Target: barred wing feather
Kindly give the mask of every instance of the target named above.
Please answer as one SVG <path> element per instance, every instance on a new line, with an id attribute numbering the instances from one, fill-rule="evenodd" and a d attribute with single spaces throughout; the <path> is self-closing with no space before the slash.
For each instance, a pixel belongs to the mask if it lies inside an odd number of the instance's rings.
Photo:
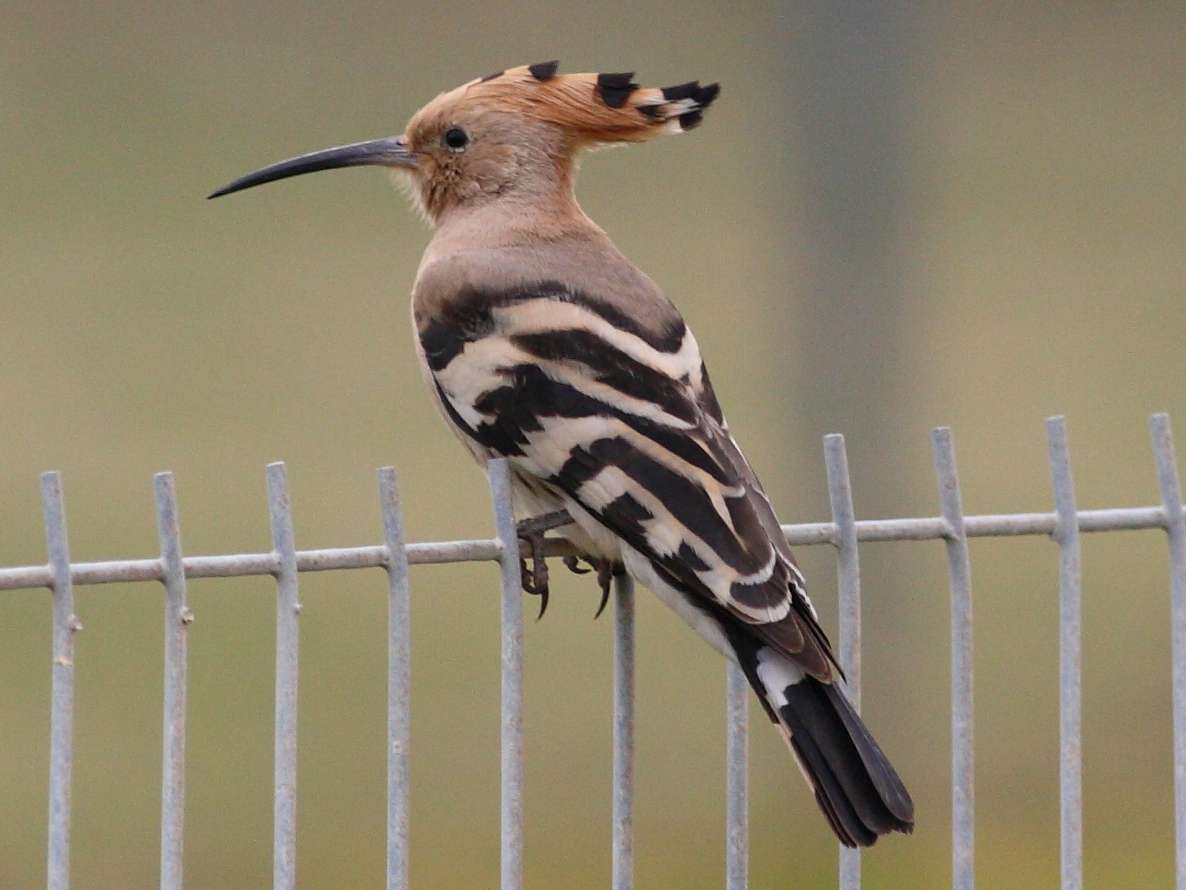
<path id="1" fill-rule="evenodd" d="M 502 293 L 462 293 L 449 303 L 447 311 L 420 327 L 420 345 L 442 408 L 461 432 L 488 455 L 509 457 L 517 469 L 568 497 L 628 545 L 647 556 L 659 573 L 686 593 L 737 619 L 757 637 L 791 658 L 810 675 L 829 682 L 836 664 L 804 589 L 803 581 L 760 484 L 728 432 L 693 337 L 677 316 L 661 337 L 641 328 L 608 303 L 553 283 Z"/>

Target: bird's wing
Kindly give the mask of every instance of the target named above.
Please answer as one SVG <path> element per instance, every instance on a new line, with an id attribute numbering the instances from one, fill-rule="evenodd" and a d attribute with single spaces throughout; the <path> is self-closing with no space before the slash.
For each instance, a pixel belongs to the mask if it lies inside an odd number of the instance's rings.
<path id="1" fill-rule="evenodd" d="M 493 294 L 489 292 L 462 294 L 419 325 L 420 348 L 433 386 L 449 419 L 471 440 L 492 454 L 510 458 L 516 467 L 560 491 L 653 563 L 657 571 L 687 594 L 726 611 L 815 677 L 830 681 L 836 663 L 804 590 L 804 583 L 760 484 L 727 430 L 694 338 L 679 319 L 661 336 L 642 328 L 614 306 L 557 284 L 545 284 Z"/>

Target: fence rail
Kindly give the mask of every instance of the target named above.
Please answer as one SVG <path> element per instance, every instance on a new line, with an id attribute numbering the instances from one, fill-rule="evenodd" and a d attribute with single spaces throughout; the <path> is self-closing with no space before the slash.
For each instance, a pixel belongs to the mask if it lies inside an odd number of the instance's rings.
<path id="1" fill-rule="evenodd" d="M 270 464 L 266 476 L 273 549 L 269 552 L 183 557 L 173 476 L 162 472 L 154 477 L 160 556 L 73 564 L 70 559 L 61 478 L 53 471 L 40 478 L 49 561 L 41 565 L 0 568 L 0 590 L 50 588 L 53 622 L 47 887 L 69 890 L 75 634 L 83 629 L 75 610 L 74 586 L 155 580 L 164 584 L 165 625 L 161 853 L 161 890 L 181 890 L 183 873 L 187 632 L 193 617 L 185 596 L 188 578 L 272 575 L 277 587 L 273 885 L 278 890 L 296 888 L 297 714 L 300 573 L 371 568 L 385 569 L 389 582 L 387 890 L 407 889 L 410 707 L 410 565 L 482 561 L 498 562 L 501 582 L 501 890 L 522 888 L 523 802 L 523 626 L 518 538 L 511 506 L 509 466 L 497 460 L 488 467 L 496 535 L 489 539 L 405 544 L 396 473 L 390 466 L 378 470 L 383 544 L 297 551 L 284 464 Z M 1062 890 L 1082 890 L 1080 533 L 1161 528 L 1168 536 L 1171 604 L 1176 887 L 1186 890 L 1186 519 L 1168 415 L 1156 414 L 1149 422 L 1161 503 L 1153 507 L 1077 510 L 1065 423 L 1060 416 L 1046 421 L 1055 510 L 1051 512 L 964 516 L 951 431 L 941 427 L 932 434 L 940 511 L 938 516 L 856 521 L 843 436 L 824 437 L 832 521 L 782 526 L 791 545 L 830 545 L 836 548 L 839 598 L 839 653 L 855 706 L 860 707 L 861 604 L 858 542 L 942 540 L 947 551 L 951 603 L 952 765 L 952 883 L 957 890 L 974 888 L 973 678 L 970 537 L 1050 535 L 1060 553 L 1060 857 Z M 632 582 L 624 577 L 615 581 L 612 888 L 633 889 L 634 596 Z M 748 886 L 747 772 L 748 768 L 747 685 L 741 670 L 729 663 L 726 675 L 726 780 L 725 887 L 740 890 Z M 860 854 L 842 848 L 838 872 L 841 890 L 857 890 L 861 886 Z M 568 554 L 567 544 L 550 540 L 544 551 L 551 556 Z"/>

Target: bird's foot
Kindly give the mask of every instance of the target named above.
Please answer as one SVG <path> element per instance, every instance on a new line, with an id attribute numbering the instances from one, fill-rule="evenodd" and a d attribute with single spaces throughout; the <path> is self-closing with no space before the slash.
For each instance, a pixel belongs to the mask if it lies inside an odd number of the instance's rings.
<path id="1" fill-rule="evenodd" d="M 546 611 L 549 600 L 549 590 L 548 569 L 543 552 L 545 535 L 548 530 L 569 524 L 573 521 L 566 511 L 561 510 L 520 521 L 517 525 L 517 537 L 530 548 L 531 567 L 529 572 L 526 558 L 520 558 L 521 581 L 524 592 L 540 596 L 541 602 L 537 620 L 541 619 Z"/>
<path id="2" fill-rule="evenodd" d="M 587 574 L 591 571 L 595 571 L 601 592 L 601 598 L 593 620 L 599 618 L 606 608 L 612 588 L 612 583 L 614 576 L 624 573 L 624 567 L 605 558 L 594 558 L 586 556 L 569 555 L 564 557 L 562 561 L 569 570 L 577 574 Z M 589 567 L 582 566 L 582 562 Z"/>

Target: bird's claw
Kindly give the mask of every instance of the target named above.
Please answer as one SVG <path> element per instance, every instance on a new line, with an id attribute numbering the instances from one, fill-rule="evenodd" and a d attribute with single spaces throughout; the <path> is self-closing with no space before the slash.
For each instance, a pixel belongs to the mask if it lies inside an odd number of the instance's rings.
<path id="1" fill-rule="evenodd" d="M 572 572 L 579 575 L 587 574 L 593 569 L 582 567 L 580 563 L 581 558 L 572 554 L 562 557 L 562 561 L 567 568 Z"/>
<path id="2" fill-rule="evenodd" d="M 542 554 L 542 535 L 541 538 L 524 539 L 531 548 L 531 565 L 529 570 L 526 558 L 520 558 L 521 585 L 524 592 L 530 595 L 540 596 L 540 608 L 537 617 L 537 621 L 541 619 L 546 611 L 549 601 L 549 583 L 547 563 Z"/>
<path id="3" fill-rule="evenodd" d="M 621 564 L 617 564 L 605 559 L 601 559 L 594 564 L 597 571 L 597 580 L 601 590 L 601 597 L 599 605 L 594 617 L 594 621 L 601 616 L 607 606 L 610 595 L 614 577 L 624 573 L 624 568 Z"/>
<path id="4" fill-rule="evenodd" d="M 521 582 L 522 588 L 527 594 L 540 596 L 541 600 L 537 621 L 541 619 L 545 613 L 549 602 L 549 587 L 548 568 L 543 551 L 546 531 L 571 523 L 571 518 L 566 511 L 558 511 L 526 519 L 519 522 L 516 529 L 518 538 L 530 547 L 531 568 L 529 572 L 526 558 L 520 558 Z"/>
<path id="5" fill-rule="evenodd" d="M 624 570 L 621 566 L 603 558 L 596 559 L 585 556 L 570 555 L 563 558 L 564 565 L 571 571 L 577 574 L 587 574 L 591 571 L 596 571 L 597 581 L 601 591 L 601 597 L 593 620 L 600 617 L 608 603 L 612 588 L 612 581 L 615 575 L 619 574 Z M 589 568 L 582 567 L 581 562 L 585 563 Z"/>

